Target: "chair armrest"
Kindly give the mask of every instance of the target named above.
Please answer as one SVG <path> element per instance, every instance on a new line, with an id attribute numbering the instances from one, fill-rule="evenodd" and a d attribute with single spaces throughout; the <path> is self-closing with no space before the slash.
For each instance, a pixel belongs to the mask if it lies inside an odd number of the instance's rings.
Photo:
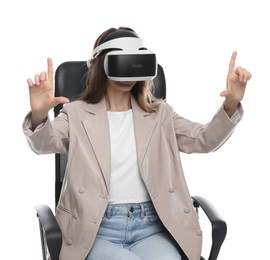
<path id="1" fill-rule="evenodd" d="M 60 228 L 53 213 L 50 208 L 46 205 L 36 205 L 35 208 L 37 212 L 37 215 L 39 219 L 40 228 L 41 236 L 42 249 L 43 253 L 43 258 L 47 260 L 47 250 L 49 251 L 50 257 L 51 260 L 58 260 L 62 244 L 62 236 Z"/>
<path id="2" fill-rule="evenodd" d="M 226 223 L 222 218 L 213 205 L 206 199 L 202 197 L 198 196 L 192 196 L 193 204 L 195 208 L 201 207 L 201 208 L 204 212 L 208 218 L 212 226 L 212 244 L 210 254 L 208 260 L 216 260 L 218 256 L 220 249 L 225 238 L 227 233 L 227 227 Z"/>

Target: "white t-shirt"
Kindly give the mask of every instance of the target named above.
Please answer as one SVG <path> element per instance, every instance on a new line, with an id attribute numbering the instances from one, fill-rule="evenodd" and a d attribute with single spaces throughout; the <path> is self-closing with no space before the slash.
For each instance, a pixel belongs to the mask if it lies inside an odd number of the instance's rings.
<path id="1" fill-rule="evenodd" d="M 109 127 L 110 131 L 111 153 L 111 171 L 110 194 L 109 202 L 114 204 L 123 203 L 138 203 L 148 201 L 150 200 L 149 195 L 141 178 L 139 171 L 137 157 L 135 137 L 134 130 L 132 109 L 122 112 L 114 112 L 108 111 Z"/>

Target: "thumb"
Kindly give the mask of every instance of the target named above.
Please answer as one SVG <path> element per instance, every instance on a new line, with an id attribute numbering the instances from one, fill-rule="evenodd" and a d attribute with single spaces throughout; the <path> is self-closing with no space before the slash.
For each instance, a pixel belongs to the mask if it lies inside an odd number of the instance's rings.
<path id="1" fill-rule="evenodd" d="M 225 90 L 221 92 L 220 95 L 221 97 L 225 97 L 229 95 L 231 93 L 227 90 Z"/>
<path id="2" fill-rule="evenodd" d="M 60 96 L 61 97 L 55 97 L 53 101 L 53 106 L 55 106 L 61 103 L 61 104 L 65 104 L 70 102 L 68 98 Z"/>

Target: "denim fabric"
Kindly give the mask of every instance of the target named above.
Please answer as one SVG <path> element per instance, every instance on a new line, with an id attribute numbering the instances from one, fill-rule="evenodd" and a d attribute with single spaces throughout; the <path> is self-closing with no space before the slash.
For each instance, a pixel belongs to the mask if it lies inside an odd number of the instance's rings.
<path id="1" fill-rule="evenodd" d="M 158 216 L 151 201 L 146 203 L 126 204 L 113 204 L 108 206 L 104 216 L 95 241 L 92 248 L 85 260 L 128 260 L 150 259 L 161 260 L 177 260 L 181 259 L 179 247 L 163 225 Z"/>

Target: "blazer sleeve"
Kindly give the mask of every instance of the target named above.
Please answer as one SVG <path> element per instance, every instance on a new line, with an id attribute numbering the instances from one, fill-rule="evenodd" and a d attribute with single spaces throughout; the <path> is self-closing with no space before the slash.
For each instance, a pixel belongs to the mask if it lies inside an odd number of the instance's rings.
<path id="1" fill-rule="evenodd" d="M 62 113 L 56 118 L 51 122 L 49 118 L 43 123 L 37 126 L 35 130 L 32 132 L 31 116 L 31 112 L 29 112 L 24 119 L 22 126 L 24 134 L 27 140 L 30 147 L 34 152 L 38 154 L 61 153 L 67 153 L 69 142 L 69 130 L 68 117 L 66 113 Z"/>
<path id="2" fill-rule="evenodd" d="M 237 124 L 241 121 L 243 114 L 243 109 L 240 103 L 237 109 L 230 119 L 229 117 L 221 106 L 210 122 L 206 124 L 197 123 L 180 117 L 177 113 L 173 112 L 173 116 L 174 128 L 179 150 L 180 151 L 186 153 L 204 153 L 211 152 L 216 150 L 224 144 L 233 132 Z"/>

